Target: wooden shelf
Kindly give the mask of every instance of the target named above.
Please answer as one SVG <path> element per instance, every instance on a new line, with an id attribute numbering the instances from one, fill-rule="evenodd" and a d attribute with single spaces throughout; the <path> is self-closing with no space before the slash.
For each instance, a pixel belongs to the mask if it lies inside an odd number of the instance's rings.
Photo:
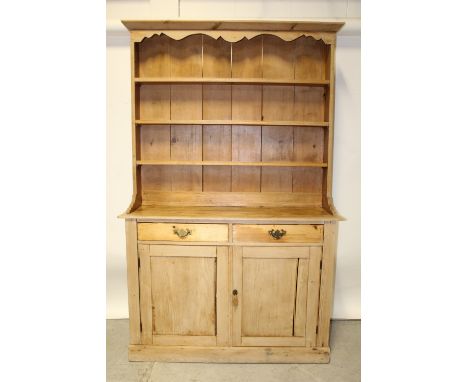
<path id="1" fill-rule="evenodd" d="M 293 126 L 316 127 L 328 127 L 330 122 L 306 121 L 268 121 L 246 120 L 135 120 L 135 124 L 142 125 L 242 125 L 265 126 Z"/>
<path id="2" fill-rule="evenodd" d="M 250 78 L 210 78 L 188 77 L 137 77 L 133 80 L 137 83 L 173 84 L 195 83 L 220 84 L 247 84 L 270 85 L 285 85 L 308 86 L 326 86 L 330 84 L 330 80 L 305 80 L 283 79 Z"/>
<path id="3" fill-rule="evenodd" d="M 264 162 L 247 162 L 225 161 L 195 161 L 191 160 L 187 161 L 168 161 L 146 160 L 137 160 L 136 163 L 138 165 L 169 165 L 178 166 L 182 165 L 195 166 L 246 166 L 273 167 L 327 167 L 327 163 L 307 162 L 286 161 Z"/>
<path id="4" fill-rule="evenodd" d="M 143 205 L 132 212 L 121 215 L 121 217 L 128 218 L 149 219 L 159 221 L 177 221 L 181 220 L 185 222 L 191 221 L 196 222 L 260 222 L 266 221 L 271 222 L 272 218 L 275 222 L 290 223 L 301 223 L 319 221 L 333 221 L 344 220 L 341 216 L 331 214 L 321 207 L 277 207 L 273 208 L 257 207 L 192 206 L 188 207 L 149 205 Z"/>

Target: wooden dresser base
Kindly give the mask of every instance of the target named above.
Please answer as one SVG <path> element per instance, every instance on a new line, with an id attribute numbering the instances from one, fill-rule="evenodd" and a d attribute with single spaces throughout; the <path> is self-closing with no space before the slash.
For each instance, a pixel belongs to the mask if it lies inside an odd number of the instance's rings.
<path id="1" fill-rule="evenodd" d="M 292 347 L 288 348 L 280 347 L 204 347 L 182 346 L 163 346 L 141 345 L 129 345 L 129 361 L 182 362 L 207 363 L 329 363 L 330 357 L 330 347 L 316 348 Z"/>

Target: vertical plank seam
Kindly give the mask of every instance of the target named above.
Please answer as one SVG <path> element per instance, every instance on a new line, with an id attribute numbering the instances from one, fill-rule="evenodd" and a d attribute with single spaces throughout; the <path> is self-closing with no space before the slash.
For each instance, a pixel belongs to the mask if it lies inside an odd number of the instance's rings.
<path id="1" fill-rule="evenodd" d="M 138 310 L 139 316 L 139 321 L 140 341 L 139 341 L 141 344 L 142 330 L 142 320 L 141 299 L 141 282 L 140 284 L 141 276 L 141 269 L 140 264 L 141 264 L 139 247 L 137 243 L 137 264 L 138 284 L 138 298 L 139 312 Z"/>
<path id="2" fill-rule="evenodd" d="M 146 280 L 151 282 L 150 287 L 150 299 L 149 297 L 150 303 L 151 318 L 150 325 L 150 335 L 152 339 L 153 333 L 154 332 L 156 332 L 156 324 L 154 316 L 153 307 L 154 307 L 153 300 L 153 287 L 151 278 L 153 273 L 152 266 L 151 255 L 148 260 L 148 261 L 150 280 Z"/>
<path id="3" fill-rule="evenodd" d="M 299 259 L 298 257 L 296 264 L 296 282 L 294 294 L 294 305 L 293 309 L 292 326 L 292 335 L 294 338 L 295 334 L 295 321 L 297 302 L 297 293 L 298 283 Z"/>
<path id="4" fill-rule="evenodd" d="M 214 280 L 214 284 L 215 282 L 214 288 L 215 292 L 214 297 L 214 307 L 215 315 L 214 324 L 215 328 L 214 329 L 217 342 L 218 342 L 218 335 L 219 337 L 218 328 L 218 313 L 219 315 L 218 308 L 219 308 L 218 303 L 218 288 L 219 282 L 218 284 L 219 271 L 218 266 L 219 268 L 220 261 L 218 261 L 219 252 L 219 248 L 220 247 L 216 246 L 216 253 L 215 262 L 214 273 L 215 271 Z"/>
<path id="5" fill-rule="evenodd" d="M 305 325 L 304 336 L 306 341 L 306 345 L 307 347 L 308 330 L 310 330 L 310 326 L 308 320 L 309 317 L 308 312 L 309 293 L 311 292 L 309 289 L 310 279 L 312 276 L 310 272 L 311 256 L 311 247 L 309 247 L 308 250 L 309 256 L 307 266 L 308 270 L 308 274 L 306 286 L 306 292 L 305 313 L 306 311 Z M 316 330 L 316 328 L 313 329 Z"/>
<path id="6" fill-rule="evenodd" d="M 294 49 L 293 72 L 293 78 L 296 79 L 297 61 L 297 49 L 298 41 L 300 40 L 295 40 L 293 41 L 294 45 Z M 297 86 L 293 85 L 293 120 L 297 119 L 296 118 L 295 112 L 296 106 L 296 87 Z M 296 173 L 298 169 L 292 168 L 291 169 L 291 192 L 294 192 L 294 183 L 295 177 L 297 174 Z M 295 147 L 296 131 L 297 127 L 292 127 L 293 131 L 293 153 L 292 151 L 293 156 L 293 160 L 297 160 L 296 156 Z"/>
<path id="7" fill-rule="evenodd" d="M 322 276 L 323 262 L 324 246 L 322 246 L 319 265 L 320 265 L 319 276 L 317 281 L 318 289 L 318 302 L 317 306 L 318 306 L 317 312 L 315 312 L 316 319 L 315 320 L 315 326 L 314 330 L 316 334 L 315 335 L 315 346 L 319 346 L 320 344 L 318 343 L 319 339 L 318 333 L 319 331 L 320 322 L 321 314 L 321 308 L 322 294 L 321 296 L 322 288 Z"/>
<path id="8" fill-rule="evenodd" d="M 201 76 L 203 79 L 204 75 L 204 36 L 202 33 L 201 38 Z M 202 121 L 204 118 L 204 94 L 205 86 L 203 83 L 201 86 L 201 112 Z M 204 125 L 201 125 L 201 146 L 202 160 L 204 160 Z M 203 193 L 204 189 L 204 167 L 202 164 L 201 169 L 201 190 Z"/>
<path id="9" fill-rule="evenodd" d="M 233 61 L 233 44 L 231 41 L 230 46 L 230 76 L 232 79 Z M 233 95 L 233 84 L 231 84 L 230 87 L 230 116 L 231 120 L 233 119 L 232 115 Z M 231 154 L 231 160 L 232 162 L 233 152 L 233 125 L 230 126 L 231 136 L 231 146 L 230 150 Z M 230 167 L 231 176 L 230 179 L 230 190 L 232 193 L 233 187 L 233 169 L 231 165 Z"/>
<path id="10" fill-rule="evenodd" d="M 261 73 L 262 79 L 264 76 L 264 35 L 262 35 L 261 38 Z M 265 120 L 264 119 L 264 85 L 261 85 L 261 121 Z M 263 125 L 260 126 L 261 131 L 260 140 L 260 160 L 262 163 L 263 159 Z M 262 192 L 262 186 L 263 168 L 264 167 L 260 166 L 260 192 Z"/>
<path id="11" fill-rule="evenodd" d="M 240 267 L 239 271 L 241 276 L 240 278 L 241 284 L 241 293 L 238 293 L 239 302 L 237 308 L 240 309 L 239 322 L 239 345 L 242 345 L 242 313 L 243 295 L 244 291 L 243 284 L 243 270 L 244 266 L 243 261 L 244 261 L 243 254 L 243 250 L 241 247 L 240 262 Z"/>
<path id="12" fill-rule="evenodd" d="M 232 261 L 233 247 L 229 245 L 228 250 L 228 263 L 227 272 L 228 270 L 227 280 L 228 286 L 227 291 L 228 295 L 226 296 L 228 304 L 228 321 L 229 325 L 228 330 L 228 346 L 232 346 L 233 344 L 233 339 L 232 341 L 233 333 L 233 319 L 232 305 L 229 301 L 229 294 L 232 289 Z"/>
<path id="13" fill-rule="evenodd" d="M 138 286 L 139 294 L 138 298 L 139 310 L 140 322 L 139 320 L 140 334 L 140 343 L 142 343 L 143 331 L 143 326 L 142 322 L 143 322 L 141 305 L 142 300 L 141 287 L 141 268 L 140 251 L 138 250 Z M 137 248 L 138 249 L 138 245 Z"/>

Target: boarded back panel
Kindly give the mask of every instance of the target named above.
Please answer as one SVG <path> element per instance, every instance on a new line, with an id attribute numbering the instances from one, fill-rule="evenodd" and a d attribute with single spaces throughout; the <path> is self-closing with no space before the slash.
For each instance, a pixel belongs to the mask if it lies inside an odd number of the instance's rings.
<path id="1" fill-rule="evenodd" d="M 232 45 L 232 78 L 262 78 L 262 36 L 258 36 L 250 40 L 244 39 Z"/>
<path id="2" fill-rule="evenodd" d="M 318 41 L 310 37 L 301 37 L 295 41 L 295 74 L 294 78 L 298 80 L 320 80 L 325 79 L 325 45 L 322 41 Z"/>
<path id="3" fill-rule="evenodd" d="M 293 159 L 293 127 L 273 126 L 263 126 L 262 131 L 262 161 L 289 161 Z M 262 168 L 261 187 L 262 192 L 292 192 L 292 169 L 289 167 L 278 168 L 270 167 Z"/>
<path id="4" fill-rule="evenodd" d="M 176 85 L 170 85 L 171 89 L 170 118 L 174 120 L 186 120 L 193 119 L 197 120 L 202 119 L 202 85 L 188 85 L 184 84 L 182 85 L 178 84 Z"/>
<path id="5" fill-rule="evenodd" d="M 261 126 L 232 126 L 232 161 L 261 161 Z M 260 176 L 261 172 L 259 167 L 232 167 L 232 192 L 260 192 Z"/>
<path id="6" fill-rule="evenodd" d="M 203 160 L 209 160 L 231 161 L 231 125 L 205 125 L 203 128 Z M 227 191 L 231 191 L 231 166 L 204 166 L 203 173 L 203 191 L 214 191 L 218 192 Z"/>
<path id="7" fill-rule="evenodd" d="M 170 119 L 170 85 L 157 85 L 143 84 L 139 86 L 139 109 L 138 117 L 143 120 L 156 119 Z"/>
<path id="8" fill-rule="evenodd" d="M 151 38 L 143 40 L 142 42 L 138 44 L 138 70 L 137 75 L 140 77 L 170 77 L 170 57 L 169 50 L 170 38 L 166 36 L 162 35 L 160 36 L 154 36 Z"/>
<path id="9" fill-rule="evenodd" d="M 222 39 L 218 39 L 216 40 L 208 36 L 202 36 L 203 40 L 203 77 L 211 78 L 216 77 L 227 78 L 231 77 L 231 44 Z"/>
<path id="10" fill-rule="evenodd" d="M 323 158 L 324 136 L 324 129 L 315 127 L 294 127 L 294 161 L 304 161 L 321 162 Z M 322 186 L 323 170 L 320 168 L 303 168 L 300 167 L 292 169 L 293 177 L 293 192 L 305 192 L 322 193 Z"/>
<path id="11" fill-rule="evenodd" d="M 262 120 L 283 121 L 289 121 L 293 119 L 294 113 L 294 86 L 281 86 L 263 85 L 263 116 Z"/>
<path id="12" fill-rule="evenodd" d="M 311 121 L 317 121 L 319 122 L 324 121 L 324 108 L 325 106 L 324 89 L 319 87 L 296 86 L 294 93 L 294 120 Z"/>
<path id="13" fill-rule="evenodd" d="M 140 140 L 141 160 L 170 160 L 170 125 L 147 125 L 145 126 L 140 126 Z"/>
<path id="14" fill-rule="evenodd" d="M 201 77 L 202 73 L 202 35 L 192 35 L 180 40 L 170 40 L 170 61 L 171 77 Z"/>
<path id="15" fill-rule="evenodd" d="M 247 120 L 262 121 L 262 85 L 232 85 L 232 120 Z"/>
<path id="16" fill-rule="evenodd" d="M 201 142 L 202 128 L 200 125 L 181 125 L 177 126 L 171 126 L 171 160 L 202 160 L 202 140 Z M 202 170 L 201 166 L 171 166 L 172 170 L 172 191 L 202 191 Z"/>
<path id="17" fill-rule="evenodd" d="M 203 119 L 210 120 L 231 120 L 231 85 L 218 85 L 203 85 Z"/>
<path id="18" fill-rule="evenodd" d="M 284 41 L 278 37 L 269 35 L 265 35 L 263 38 L 263 78 L 274 79 L 294 79 L 294 52 L 295 48 L 294 43 Z"/>
<path id="19" fill-rule="evenodd" d="M 141 166 L 141 178 L 142 188 L 143 192 L 154 191 L 172 191 L 172 169 L 168 166 Z"/>

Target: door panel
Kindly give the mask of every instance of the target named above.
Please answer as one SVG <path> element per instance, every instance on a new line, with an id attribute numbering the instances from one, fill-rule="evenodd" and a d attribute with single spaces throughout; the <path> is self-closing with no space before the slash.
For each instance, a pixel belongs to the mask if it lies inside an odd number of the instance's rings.
<path id="1" fill-rule="evenodd" d="M 316 278 L 319 274 L 320 260 L 322 251 L 320 247 L 240 247 L 234 249 L 233 266 L 233 291 L 237 293 L 233 298 L 233 345 L 238 346 L 307 346 L 311 346 L 316 337 L 311 335 L 311 331 L 315 334 L 318 309 L 316 302 L 319 290 L 319 282 Z M 307 307 L 309 300 L 311 305 Z"/>
<path id="2" fill-rule="evenodd" d="M 200 336 L 215 335 L 215 302 L 216 270 L 215 258 L 177 257 L 156 257 L 151 257 L 151 275 L 153 318 L 153 333 L 164 335 L 195 335 Z"/>
<path id="3" fill-rule="evenodd" d="M 242 336 L 293 336 L 293 318 L 295 307 L 296 282 L 298 259 L 263 259 L 243 258 L 243 286 Z"/>
<path id="4" fill-rule="evenodd" d="M 227 273 L 228 253 L 227 247 L 150 245 L 141 245 L 139 249 L 140 261 L 140 277 L 142 328 L 142 336 L 145 344 L 166 345 L 216 346 L 218 336 L 225 339 L 229 330 L 224 321 L 217 320 L 217 316 L 225 310 L 228 303 Z"/>

